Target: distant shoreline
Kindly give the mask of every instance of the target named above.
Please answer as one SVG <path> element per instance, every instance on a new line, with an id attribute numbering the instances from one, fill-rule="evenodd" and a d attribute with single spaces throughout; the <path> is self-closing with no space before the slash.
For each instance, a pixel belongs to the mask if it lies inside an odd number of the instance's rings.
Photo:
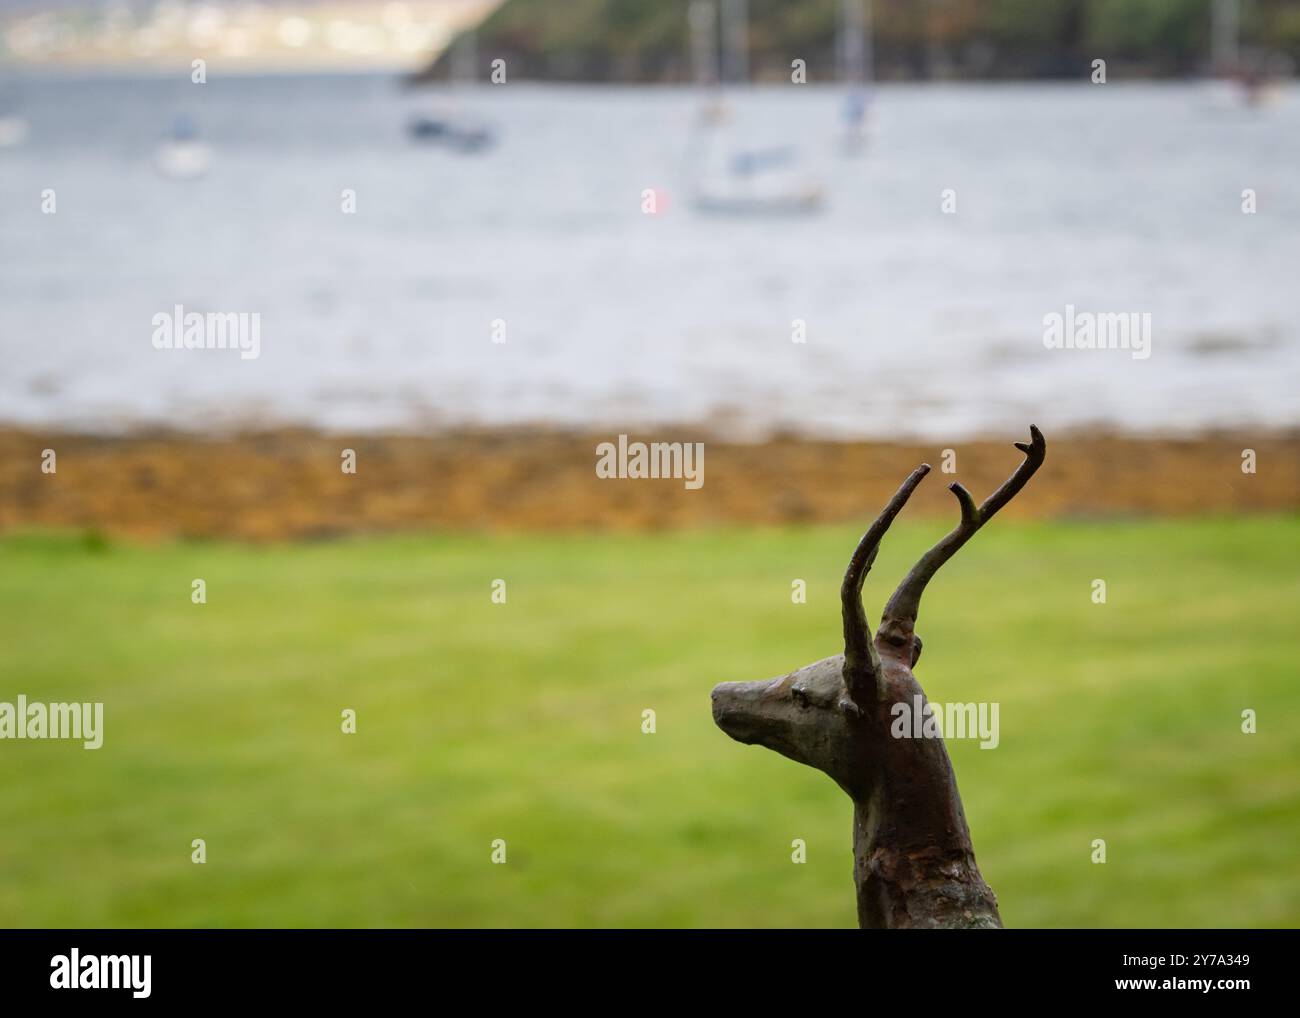
<path id="1" fill-rule="evenodd" d="M 706 429 L 644 428 L 630 433 L 645 441 L 704 441 L 704 485 L 688 491 L 679 479 L 600 479 L 596 474 L 597 444 L 618 439 L 615 433 L 506 429 L 459 430 L 419 435 L 355 435 L 292 428 L 209 436 L 154 431 L 111 436 L 0 426 L 0 532 L 81 529 L 146 540 L 219 537 L 244 540 L 319 539 L 359 533 L 437 531 L 655 530 L 713 526 L 860 523 L 872 514 L 913 467 L 924 460 L 934 465 L 934 477 L 913 498 L 915 515 L 948 520 L 956 510 L 945 484 L 958 479 L 980 500 L 1016 465 L 1018 434 L 953 443 L 956 472 L 945 475 L 943 446 L 919 441 L 841 441 L 778 436 L 750 443 L 710 437 Z M 1183 438 L 1076 432 L 1056 435 L 1048 430 L 1048 460 L 1037 482 L 1006 513 L 1024 518 L 1089 518 L 1293 512 L 1300 508 L 1300 431 L 1222 432 Z M 344 449 L 356 451 L 356 474 L 341 470 Z M 1256 473 L 1242 472 L 1243 449 L 1255 450 Z M 45 449 L 55 450 L 55 473 L 41 472 Z"/>

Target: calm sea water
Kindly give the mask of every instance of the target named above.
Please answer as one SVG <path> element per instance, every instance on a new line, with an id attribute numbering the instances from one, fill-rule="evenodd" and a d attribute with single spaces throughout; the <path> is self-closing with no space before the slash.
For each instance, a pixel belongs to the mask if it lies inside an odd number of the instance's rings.
<path id="1" fill-rule="evenodd" d="M 0 152 L 0 420 L 104 428 L 160 423 L 189 428 L 295 422 L 359 430 L 541 421 L 629 429 L 667 422 L 713 422 L 739 431 L 944 436 L 1103 424 L 1146 431 L 1300 424 L 1300 329 L 1295 308 L 1300 246 L 1300 95 L 1256 112 L 1227 105 L 1205 84 L 885 86 L 877 94 L 874 138 L 855 159 L 837 151 L 839 95 L 823 88 L 758 88 L 732 100 L 732 121 L 713 135 L 717 150 L 792 144 L 827 195 L 823 214 L 802 219 L 708 218 L 687 202 L 689 137 L 699 101 L 690 91 L 513 85 L 466 93 L 455 109 L 496 125 L 500 144 L 484 155 L 459 155 L 408 141 L 406 119 L 437 102 L 380 77 L 222 79 L 214 71 L 207 85 L 159 80 L 23 80 L 17 96 L 31 129 L 25 145 Z M 155 351 L 152 316 L 180 304 L 188 310 L 260 313 L 262 356 L 253 361 L 220 351 Z M 1083 311 L 1151 313 L 1152 356 L 1136 361 L 1127 352 L 1046 350 L 1043 317 L 1070 304 Z M 198 180 L 164 180 L 153 167 L 154 146 L 179 113 L 190 116 L 214 151 L 210 172 Z M 659 189 L 659 214 L 642 213 L 643 189 Z M 1242 189 L 1257 192 L 1258 214 L 1241 213 Z M 41 214 L 41 192 L 55 190 L 57 214 Z M 956 191 L 957 214 L 941 213 L 943 189 Z M 340 211 L 342 190 L 356 191 L 356 214 Z M 792 343 L 793 320 L 806 322 L 806 343 Z M 493 321 L 505 322 L 505 343 L 491 342 Z"/>

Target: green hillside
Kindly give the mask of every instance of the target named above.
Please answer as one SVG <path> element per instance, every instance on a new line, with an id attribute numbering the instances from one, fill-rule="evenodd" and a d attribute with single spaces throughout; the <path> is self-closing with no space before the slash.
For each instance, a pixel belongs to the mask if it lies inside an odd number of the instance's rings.
<path id="1" fill-rule="evenodd" d="M 1205 72 L 1211 57 L 1211 0 L 874 0 L 876 72 L 881 79 L 1087 77 L 1093 58 L 1105 58 L 1112 72 L 1141 76 L 1177 76 Z M 480 77 L 486 78 L 492 59 L 506 59 L 509 79 L 646 82 L 691 80 L 687 31 L 689 0 L 506 0 L 477 30 L 477 60 Z M 788 82 L 792 59 L 806 60 L 809 80 L 832 80 L 835 75 L 835 42 L 840 0 L 748 0 L 750 63 L 755 78 Z M 1242 5 L 1240 35 L 1244 60 L 1292 70 L 1300 58 L 1300 8 L 1287 0 L 1246 0 Z M 425 78 L 445 77 L 456 58 L 448 51 L 427 70 Z"/>

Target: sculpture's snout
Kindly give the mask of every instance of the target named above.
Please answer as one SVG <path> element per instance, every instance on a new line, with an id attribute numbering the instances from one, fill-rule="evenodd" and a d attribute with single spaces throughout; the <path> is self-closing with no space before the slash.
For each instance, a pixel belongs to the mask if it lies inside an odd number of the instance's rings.
<path id="1" fill-rule="evenodd" d="M 761 742 L 780 721 L 775 715 L 777 685 L 782 681 L 778 679 L 743 682 L 727 682 L 716 685 L 711 694 L 714 720 L 720 729 L 734 739 L 743 743 Z"/>

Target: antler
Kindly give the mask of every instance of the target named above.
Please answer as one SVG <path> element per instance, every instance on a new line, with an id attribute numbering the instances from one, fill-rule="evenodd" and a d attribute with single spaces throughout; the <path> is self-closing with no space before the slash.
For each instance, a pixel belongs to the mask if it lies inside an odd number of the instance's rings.
<path id="1" fill-rule="evenodd" d="M 1025 459 L 1008 480 L 977 508 L 969 492 L 957 482 L 948 485 L 961 506 L 961 519 L 957 527 L 942 539 L 920 559 L 904 579 L 885 607 L 884 619 L 904 623 L 909 631 L 917 618 L 920 598 L 928 582 L 939 568 L 958 550 L 999 510 L 1017 494 L 1034 474 L 1045 458 L 1045 440 L 1038 428 L 1030 425 L 1031 443 L 1016 442 L 1014 446 L 1025 453 Z"/>
<path id="2" fill-rule="evenodd" d="M 841 588 L 841 593 L 845 646 L 844 676 L 850 697 L 859 704 L 870 703 L 879 672 L 879 659 L 861 601 L 861 592 L 865 578 L 877 554 L 880 540 L 919 483 L 931 469 L 928 464 L 921 464 L 903 483 L 861 539 L 850 560 Z"/>

